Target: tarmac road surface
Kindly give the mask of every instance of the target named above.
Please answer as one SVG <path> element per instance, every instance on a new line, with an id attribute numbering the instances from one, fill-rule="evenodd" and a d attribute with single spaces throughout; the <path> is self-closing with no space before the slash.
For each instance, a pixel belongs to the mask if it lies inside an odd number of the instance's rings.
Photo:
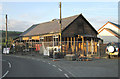
<path id="1" fill-rule="evenodd" d="M 28 56 L 8 55 L 3 55 L 3 65 L 2 63 L 3 69 L 3 77 L 5 78 L 10 77 L 7 79 L 26 79 L 26 77 L 28 77 L 27 79 L 45 79 L 54 79 L 52 78 L 59 79 L 57 78 L 64 79 L 62 78 L 68 79 L 66 78 L 75 79 L 118 79 L 118 60 L 116 59 L 102 59 L 90 61 L 67 61 L 63 59 L 62 59 L 59 61 L 52 61 L 52 59 L 48 58 L 43 58 L 39 56 Z M 11 77 L 15 77 L 16 78 L 11 78 Z M 21 78 L 18 78 L 19 77 Z"/>
<path id="2" fill-rule="evenodd" d="M 55 65 L 48 62 L 46 62 L 42 60 L 34 60 L 25 58 L 21 58 L 12 56 L 4 56 L 2 57 L 3 59 L 2 63 L 3 68 L 2 72 L 3 72 L 2 76 L 5 77 L 62 77 L 67 78 L 71 77 L 71 75 L 65 71 Z"/>

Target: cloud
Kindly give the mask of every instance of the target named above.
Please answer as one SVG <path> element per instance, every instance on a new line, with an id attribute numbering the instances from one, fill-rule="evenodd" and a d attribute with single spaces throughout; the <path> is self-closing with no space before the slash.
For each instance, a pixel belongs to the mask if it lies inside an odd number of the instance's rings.
<path id="1" fill-rule="evenodd" d="M 12 20 L 14 19 L 8 21 L 8 30 L 15 31 L 22 31 L 22 32 L 26 30 L 32 25 L 34 24 L 34 23 L 26 21 L 14 20 L 16 19 Z M 93 27 L 97 30 L 101 27 L 107 22 L 110 21 L 116 23 L 118 23 L 118 20 L 116 18 L 110 17 L 108 18 L 107 16 L 106 18 L 100 17 L 90 17 L 92 18 L 87 18 L 87 19 Z M 3 22 L 2 27 L 0 27 L 0 29 L 6 30 L 5 29 L 5 22 L 1 21 Z"/>
<path id="2" fill-rule="evenodd" d="M 14 19 L 8 21 L 8 30 L 13 31 L 21 31 L 22 32 L 29 28 L 32 24 L 31 22 L 24 21 L 16 20 L 12 20 Z M 5 29 L 5 24 L 3 24 L 1 29 L 1 26 L 0 29 L 6 30 Z"/>
<path id="3" fill-rule="evenodd" d="M 65 2 L 118 2 L 118 0 L 1 0 L 0 2 L 62 2 L 60 1 Z"/>
<path id="4" fill-rule="evenodd" d="M 102 17 L 96 17 L 88 18 L 88 20 L 93 26 L 97 31 L 100 27 L 101 27 L 106 23 L 109 21 L 114 23 L 118 24 L 118 19 L 114 17 L 104 17 L 100 16 Z"/>
<path id="5" fill-rule="evenodd" d="M 2 11 L 2 4 L 0 4 L 0 14 Z"/>

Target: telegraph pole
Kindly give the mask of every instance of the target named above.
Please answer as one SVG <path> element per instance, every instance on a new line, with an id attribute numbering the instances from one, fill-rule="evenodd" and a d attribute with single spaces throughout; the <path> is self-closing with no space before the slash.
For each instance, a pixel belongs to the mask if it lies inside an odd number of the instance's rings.
<path id="1" fill-rule="evenodd" d="M 62 30 L 61 32 L 62 27 L 62 23 L 61 12 L 61 1 L 59 5 L 60 9 L 60 24 L 59 22 L 60 26 L 60 48 L 61 46 L 60 51 L 61 53 L 62 45 L 62 36 L 61 38 Z"/>
<path id="2" fill-rule="evenodd" d="M 7 13 L 6 15 L 6 54 L 7 52 L 7 48 L 8 40 L 8 36 L 7 33 L 8 35 L 7 30 Z"/>

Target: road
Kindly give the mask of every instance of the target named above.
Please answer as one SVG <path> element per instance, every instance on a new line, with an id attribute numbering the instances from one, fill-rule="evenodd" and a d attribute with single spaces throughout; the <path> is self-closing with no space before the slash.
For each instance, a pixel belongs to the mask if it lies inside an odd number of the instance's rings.
<path id="1" fill-rule="evenodd" d="M 11 56 L 3 56 L 3 62 L 2 60 L 3 65 L 2 63 L 3 71 L 2 69 L 3 73 L 3 77 L 63 77 L 68 78 L 72 76 L 67 72 L 55 65 L 49 62 L 42 60 L 36 60 L 24 58 L 17 57 Z"/>
<path id="2" fill-rule="evenodd" d="M 118 60 L 116 59 L 102 59 L 90 61 L 67 61 L 63 59 L 62 59 L 58 61 L 52 61 L 52 59 L 48 58 L 43 58 L 39 56 L 29 56 L 9 55 L 3 55 L 3 73 L 3 77 L 15 77 L 15 78 L 9 78 L 12 79 L 16 79 L 17 76 L 18 77 L 22 77 L 22 79 L 28 77 L 27 79 L 43 79 L 48 78 L 46 79 L 53 78 L 59 78 L 61 79 L 65 78 L 76 79 L 107 79 L 106 77 L 113 77 L 109 79 L 118 79 Z"/>

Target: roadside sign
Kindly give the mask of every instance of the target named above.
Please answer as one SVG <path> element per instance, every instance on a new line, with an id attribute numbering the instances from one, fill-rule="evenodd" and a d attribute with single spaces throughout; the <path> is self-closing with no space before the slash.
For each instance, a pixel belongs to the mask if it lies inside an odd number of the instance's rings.
<path id="1" fill-rule="evenodd" d="M 13 44 L 13 49 L 15 46 L 15 44 Z"/>
<path id="2" fill-rule="evenodd" d="M 49 56 L 49 47 L 46 48 L 48 49 L 44 49 L 44 55 Z"/>
<path id="3" fill-rule="evenodd" d="M 9 52 L 10 48 L 4 48 L 3 51 L 4 54 L 9 54 Z"/>
<path id="4" fill-rule="evenodd" d="M 99 43 L 96 45 L 99 46 Z"/>

